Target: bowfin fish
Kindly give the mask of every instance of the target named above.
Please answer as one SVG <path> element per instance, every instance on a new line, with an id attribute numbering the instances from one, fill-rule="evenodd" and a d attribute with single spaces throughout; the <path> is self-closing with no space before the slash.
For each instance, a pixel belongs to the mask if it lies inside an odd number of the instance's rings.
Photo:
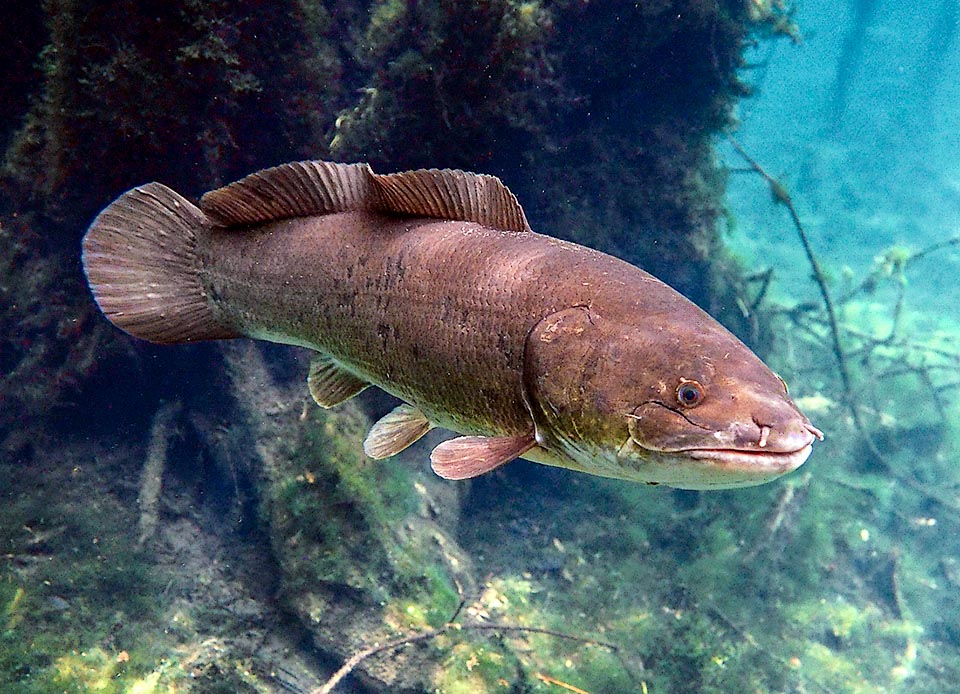
<path id="1" fill-rule="evenodd" d="M 124 193 L 96 217 L 83 239 L 83 264 L 92 293 L 107 319 L 133 336 L 164 344 L 248 337 L 311 348 L 315 353 L 307 384 L 318 405 L 331 408 L 374 384 L 404 402 L 372 427 L 363 448 L 372 459 L 394 456 L 436 426 L 461 435 L 438 445 L 430 456 L 434 472 L 448 479 L 468 479 L 520 458 L 591 474 L 692 489 L 744 487 L 769 481 L 801 466 L 822 434 L 792 403 L 782 382 L 745 345 L 695 305 L 645 271 L 606 254 L 533 232 L 515 196 L 495 177 L 450 170 L 429 170 L 377 175 L 366 165 L 300 161 L 261 171 L 203 196 L 198 206 L 157 182 Z"/>

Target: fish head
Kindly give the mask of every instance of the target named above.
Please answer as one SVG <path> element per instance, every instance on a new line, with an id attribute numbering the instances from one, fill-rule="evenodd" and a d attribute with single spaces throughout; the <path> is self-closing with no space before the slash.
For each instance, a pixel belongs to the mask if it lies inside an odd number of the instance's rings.
<path id="1" fill-rule="evenodd" d="M 813 441 L 823 436 L 798 409 L 787 393 L 786 385 L 744 344 L 706 314 L 690 303 L 673 309 L 669 322 L 610 319 L 586 307 L 575 307 L 548 316 L 531 331 L 525 348 L 525 387 L 540 446 L 553 456 L 553 463 L 596 474 L 686 489 L 719 489 L 751 486 L 770 481 L 801 466 L 811 454 Z"/>

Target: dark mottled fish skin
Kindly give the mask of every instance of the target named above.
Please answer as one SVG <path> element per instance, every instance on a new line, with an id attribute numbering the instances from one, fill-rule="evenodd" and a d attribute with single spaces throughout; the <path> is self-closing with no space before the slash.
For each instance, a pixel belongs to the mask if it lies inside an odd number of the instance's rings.
<path id="1" fill-rule="evenodd" d="M 126 193 L 97 216 L 83 242 L 83 262 L 91 288 L 106 317 L 133 335 L 164 344 L 245 336 L 305 346 L 318 351 L 309 378 L 310 391 L 321 406 L 333 406 L 373 383 L 407 402 L 375 424 L 364 446 L 376 458 L 394 455 L 436 425 L 466 435 L 438 445 L 431 457 L 435 471 L 452 480 L 478 475 L 518 457 L 595 474 L 687 488 L 729 488 L 762 483 L 793 470 L 807 460 L 814 438 L 823 438 L 789 399 L 783 383 L 741 342 L 700 309 L 651 275 L 614 257 L 530 231 L 516 199 L 494 178 L 453 171 L 423 171 L 377 176 L 365 166 L 302 162 L 260 172 L 204 196 L 199 209 L 163 185 L 151 183 Z"/>
<path id="2" fill-rule="evenodd" d="M 587 305 L 609 317 L 643 311 L 651 316 L 669 309 L 677 319 L 700 322 L 706 317 L 690 303 L 664 308 L 677 295 L 662 283 L 634 267 L 612 257 L 538 234 L 494 230 L 468 222 L 397 219 L 369 213 L 343 213 L 325 216 L 285 220 L 254 230 L 213 232 L 209 238 L 204 263 L 204 282 L 222 307 L 224 317 L 246 334 L 315 346 L 349 365 L 360 375 L 420 409 L 441 427 L 480 434 L 502 436 L 530 432 L 530 417 L 522 397 L 522 359 L 526 336 L 541 318 L 568 306 Z M 596 277 L 595 282 L 565 282 L 565 277 Z"/>

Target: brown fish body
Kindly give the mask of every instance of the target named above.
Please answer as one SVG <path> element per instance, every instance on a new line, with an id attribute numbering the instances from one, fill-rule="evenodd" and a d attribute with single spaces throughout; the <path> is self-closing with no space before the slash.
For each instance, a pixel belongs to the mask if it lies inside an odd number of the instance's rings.
<path id="1" fill-rule="evenodd" d="M 521 212 L 489 179 L 448 172 L 397 174 L 372 193 L 350 167 L 320 165 L 319 173 L 343 178 L 315 184 L 334 193 L 332 200 L 305 200 L 299 191 L 315 182 L 292 168 L 266 172 L 206 196 L 203 213 L 162 187 L 133 190 L 100 216 L 85 241 L 85 266 L 100 305 L 111 319 L 134 334 L 163 342 L 245 336 L 310 347 L 322 355 L 310 378 L 316 400 L 329 407 L 373 383 L 408 403 L 373 427 L 367 448 L 376 458 L 396 453 L 434 425 L 468 435 L 441 445 L 434 454 L 434 468 L 449 478 L 471 477 L 517 456 L 603 475 L 696 488 L 754 485 L 801 465 L 817 432 L 787 399 L 781 383 L 751 351 L 700 309 L 646 272 L 610 256 L 529 231 Z M 114 239 L 129 239 L 133 218 L 147 216 L 144 228 L 169 227 L 170 209 L 191 241 L 179 252 L 160 242 L 136 252 L 152 266 L 187 265 L 184 297 L 167 300 L 162 316 L 146 305 L 146 297 L 178 294 L 165 275 L 130 288 Z M 170 311 L 192 319 L 194 324 L 178 326 Z M 705 402 L 677 402 L 691 391 Z"/>
<path id="2" fill-rule="evenodd" d="M 328 354 L 362 378 L 419 408 L 431 421 L 443 427 L 485 435 L 516 435 L 531 429 L 520 395 L 522 349 L 525 332 L 539 306 L 518 310 L 525 300 L 547 303 L 522 283 L 511 280 L 498 246 L 531 247 L 517 232 L 498 232 L 473 223 L 393 218 L 361 211 L 280 221 L 267 227 L 240 233 L 222 232 L 212 235 L 209 280 L 234 324 L 243 325 L 245 334 L 269 334 L 279 341 L 303 344 Z M 257 258 L 291 256 L 282 249 L 297 248 L 294 265 L 265 267 Z"/>
<path id="3" fill-rule="evenodd" d="M 312 347 L 330 355 L 364 378 L 419 408 L 441 427 L 487 435 L 519 434 L 530 430 L 530 416 L 522 397 L 523 350 L 528 332 L 543 318 L 572 306 L 588 306 L 606 317 L 632 310 L 637 318 L 657 320 L 657 293 L 675 293 L 655 278 L 615 258 L 538 234 L 495 230 L 470 222 L 392 218 L 363 211 L 280 221 L 262 228 L 244 231 L 214 231 L 210 236 L 203 276 L 226 319 L 247 334 Z M 688 302 L 681 307 L 692 315 L 700 312 Z M 282 259 L 286 262 L 264 263 L 264 258 Z"/>

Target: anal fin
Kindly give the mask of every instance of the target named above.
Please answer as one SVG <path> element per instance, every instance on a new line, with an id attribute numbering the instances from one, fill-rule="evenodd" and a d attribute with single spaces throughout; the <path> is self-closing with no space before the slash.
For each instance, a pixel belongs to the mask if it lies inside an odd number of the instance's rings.
<path id="1" fill-rule="evenodd" d="M 312 360 L 308 377 L 308 388 L 315 402 L 322 407 L 330 408 L 356 395 L 365 389 L 369 384 L 351 373 L 345 370 L 330 357 L 319 353 Z"/>
<path id="2" fill-rule="evenodd" d="M 536 445 L 533 434 L 511 437 L 498 437 L 466 436 L 452 439 L 442 443 L 434 449 L 431 455 L 431 464 L 435 473 L 442 478 L 453 480 L 460 480 L 475 477 L 490 471 L 522 455 Z"/>
<path id="3" fill-rule="evenodd" d="M 408 404 L 401 404 L 377 421 L 371 429 L 363 443 L 364 453 L 372 459 L 382 459 L 395 455 L 414 443 L 429 431 L 433 426 L 421 411 Z"/>

